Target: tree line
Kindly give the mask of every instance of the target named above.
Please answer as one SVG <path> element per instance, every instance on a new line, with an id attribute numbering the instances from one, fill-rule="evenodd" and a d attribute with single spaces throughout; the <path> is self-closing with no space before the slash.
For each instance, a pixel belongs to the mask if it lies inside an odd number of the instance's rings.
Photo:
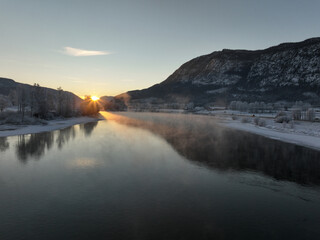
<path id="1" fill-rule="evenodd" d="M 254 102 L 251 103 L 239 101 L 232 101 L 229 105 L 228 109 L 242 112 L 257 113 L 272 113 L 285 111 L 290 113 L 290 117 L 294 120 L 314 121 L 316 116 L 314 108 L 312 107 L 310 103 L 303 102 L 301 101 L 297 101 L 293 103 L 283 102 L 274 103 Z"/>

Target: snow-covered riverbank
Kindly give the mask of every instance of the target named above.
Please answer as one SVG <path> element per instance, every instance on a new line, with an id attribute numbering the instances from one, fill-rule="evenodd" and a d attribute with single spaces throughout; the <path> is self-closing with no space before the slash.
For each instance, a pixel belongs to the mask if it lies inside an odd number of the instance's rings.
<path id="1" fill-rule="evenodd" d="M 249 115 L 244 115 L 240 116 L 233 113 L 231 114 L 224 112 L 219 112 L 217 111 L 210 114 L 213 118 L 217 119 L 219 124 L 226 127 L 261 135 L 270 138 L 307 147 L 320 150 L 320 122 L 313 122 L 297 121 L 292 124 L 282 124 L 274 122 L 273 116 L 265 116 L 261 114 L 259 117 L 264 120 L 266 126 L 259 126 L 254 123 L 254 118 Z M 85 117 L 71 118 L 72 119 L 55 120 L 49 121 L 47 125 L 28 125 L 24 126 L 14 125 L 0 125 L 0 137 L 12 136 L 17 135 L 52 131 L 65 128 L 73 125 L 90 122 L 94 122 L 103 119 L 102 115 L 100 118 Z M 242 118 L 247 118 L 248 122 L 242 122 Z"/>
<path id="2" fill-rule="evenodd" d="M 75 117 L 77 118 L 64 119 L 48 121 L 48 125 L 0 125 L 0 137 L 3 137 L 19 135 L 35 133 L 45 132 L 57 130 L 69 127 L 73 125 L 85 123 L 89 122 L 93 122 L 101 120 L 100 118 L 86 117 Z"/>
<path id="3" fill-rule="evenodd" d="M 253 118 L 249 118 L 249 122 L 242 122 L 242 118 L 240 118 L 233 120 L 231 116 L 225 115 L 215 115 L 219 120 L 218 122 L 223 126 L 239 130 L 245 131 L 264 136 L 269 138 L 274 139 L 281 141 L 299 145 L 315 149 L 320 150 L 320 122 L 314 122 L 296 121 L 290 124 L 291 123 L 286 124 L 276 123 L 273 118 L 267 118 L 259 117 L 265 122 L 265 126 L 259 126 L 255 124 Z"/>
<path id="4" fill-rule="evenodd" d="M 306 134 L 300 133 L 294 131 L 290 132 L 282 131 L 278 129 L 272 129 L 270 128 L 257 126 L 249 123 L 233 122 L 229 121 L 231 122 L 224 121 L 226 122 L 222 122 L 222 125 L 228 127 L 239 130 L 250 132 L 252 133 L 261 135 L 269 138 L 278 140 L 303 146 L 308 147 L 315 149 L 320 150 L 320 137 L 318 136 L 314 136 Z"/>
<path id="5" fill-rule="evenodd" d="M 299 145 L 315 149 L 320 151 L 320 122 L 296 121 L 292 121 L 289 123 L 279 123 L 275 122 L 276 113 L 271 113 L 255 114 L 255 116 L 251 113 L 245 113 L 236 111 L 224 110 L 217 110 L 215 111 L 200 111 L 192 114 L 201 115 L 207 115 L 217 120 L 218 124 L 220 124 L 225 127 L 231 128 L 256 134 L 281 141 Z M 257 117 L 263 122 L 262 127 L 255 123 L 255 118 Z M 175 114 L 178 112 L 168 109 L 160 111 L 163 112 Z M 320 117 L 318 112 L 317 117 Z"/>

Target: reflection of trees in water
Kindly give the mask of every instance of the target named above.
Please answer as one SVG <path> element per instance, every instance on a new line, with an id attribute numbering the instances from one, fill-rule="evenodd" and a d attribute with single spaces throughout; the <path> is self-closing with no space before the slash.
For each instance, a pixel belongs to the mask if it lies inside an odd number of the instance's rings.
<path id="1" fill-rule="evenodd" d="M 82 124 L 81 123 L 80 128 L 85 134 L 85 136 L 90 136 L 95 127 L 97 126 L 98 122 L 87 122 L 89 123 Z"/>
<path id="2" fill-rule="evenodd" d="M 114 118 L 117 122 L 131 126 L 140 127 L 151 131 L 163 137 L 168 142 L 182 155 L 191 160 L 213 168 L 222 170 L 255 171 L 268 175 L 276 179 L 293 181 L 302 184 L 315 184 L 320 185 L 320 152 L 315 150 L 266 138 L 261 136 L 223 128 L 214 124 L 214 121 L 208 117 L 202 116 L 186 116 L 176 117 L 176 115 L 161 115 L 150 121 L 145 121 L 129 118 L 119 116 Z"/>
<path id="3" fill-rule="evenodd" d="M 30 136 L 28 139 L 27 135 L 20 135 L 18 138 L 18 142 L 16 148 L 16 153 L 19 159 L 23 162 L 27 161 L 29 156 L 38 159 L 44 154 L 46 148 L 48 150 L 52 147 L 54 139 L 54 135 L 53 132 L 43 132 L 45 133 L 30 134 Z"/>
<path id="4" fill-rule="evenodd" d="M 6 151 L 9 147 L 9 142 L 8 142 L 6 137 L 0 137 L 0 152 L 2 152 Z"/>
<path id="5" fill-rule="evenodd" d="M 70 140 L 71 136 L 74 139 L 76 135 L 75 127 L 73 126 L 67 128 L 59 130 L 58 135 L 56 141 L 57 145 L 59 149 L 62 149 L 63 145 Z"/>
<path id="6" fill-rule="evenodd" d="M 18 157 L 22 162 L 26 162 L 30 156 L 36 159 L 40 159 L 45 153 L 46 148 L 48 150 L 52 148 L 52 147 L 55 142 L 60 150 L 66 142 L 67 143 L 71 138 L 75 138 L 76 132 L 74 126 L 72 126 L 65 129 L 60 130 L 56 132 L 46 132 L 34 134 L 26 135 L 20 135 L 18 138 L 18 142 L 16 148 L 16 153 Z M 56 133 L 56 141 L 53 140 Z"/>

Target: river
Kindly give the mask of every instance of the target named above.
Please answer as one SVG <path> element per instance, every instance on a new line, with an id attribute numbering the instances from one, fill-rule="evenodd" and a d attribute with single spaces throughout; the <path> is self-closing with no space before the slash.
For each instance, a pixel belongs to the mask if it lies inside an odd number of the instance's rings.
<path id="1" fill-rule="evenodd" d="M 149 113 L 113 113 L 101 112 L 107 120 L 98 122 L 77 125 L 61 130 L 43 133 L 0 138 L 0 240 L 39 239 L 227 239 L 320 239 L 320 152 L 315 150 L 266 138 L 256 135 L 221 127 L 211 117 L 179 114 Z"/>

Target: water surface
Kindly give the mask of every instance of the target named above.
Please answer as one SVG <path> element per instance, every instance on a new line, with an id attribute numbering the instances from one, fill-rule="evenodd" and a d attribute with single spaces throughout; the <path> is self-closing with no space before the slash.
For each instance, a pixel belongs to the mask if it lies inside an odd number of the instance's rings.
<path id="1" fill-rule="evenodd" d="M 268 139 L 255 135 L 219 127 L 211 117 L 167 114 L 133 113 L 103 114 L 108 120 L 95 123 L 83 124 L 52 132 L 4 138 L 0 138 L 0 239 L 165 239 L 320 239 L 320 152 L 310 149 Z"/>

